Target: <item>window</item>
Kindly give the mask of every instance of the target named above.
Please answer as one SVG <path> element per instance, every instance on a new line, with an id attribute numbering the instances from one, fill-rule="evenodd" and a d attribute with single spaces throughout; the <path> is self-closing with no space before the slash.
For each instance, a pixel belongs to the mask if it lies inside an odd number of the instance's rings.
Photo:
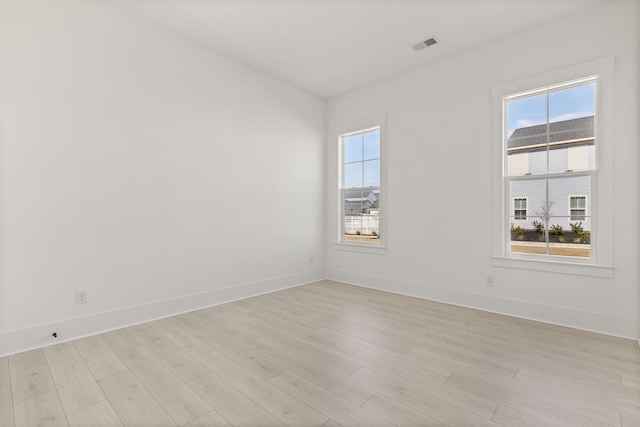
<path id="1" fill-rule="evenodd" d="M 613 277 L 613 89 L 615 57 L 607 57 L 492 87 L 494 119 L 493 174 L 493 266 L 602 277 Z M 526 220 L 522 221 L 522 209 L 516 210 L 515 199 L 526 199 Z M 527 153 L 526 171 L 521 155 Z"/>
<path id="2" fill-rule="evenodd" d="M 342 241 L 350 243 L 362 243 L 372 245 L 379 245 L 380 241 L 381 161 L 380 126 L 369 128 L 340 135 L 341 165 Z"/>
<path id="3" fill-rule="evenodd" d="M 587 217 L 586 201 L 587 197 L 585 196 L 570 196 L 569 204 L 570 208 L 569 214 L 571 221 L 585 221 Z"/>
<path id="4" fill-rule="evenodd" d="M 513 206 L 514 212 L 513 216 L 514 220 L 519 221 L 527 221 L 527 198 L 513 198 Z"/>
<path id="5" fill-rule="evenodd" d="M 594 159 L 597 142 L 595 136 L 597 78 L 592 77 L 504 97 L 504 150 L 508 165 L 512 156 L 521 157 L 524 153 L 528 154 L 528 172 L 523 174 L 514 167 L 505 173 L 505 185 L 514 204 L 509 221 L 527 221 L 527 201 L 530 201 L 533 221 L 520 226 L 518 235 L 511 234 L 507 250 L 512 253 L 591 259 L 591 232 L 582 228 L 581 235 L 575 235 L 573 226 L 570 221 L 585 221 L 588 217 L 585 207 L 586 196 L 578 197 L 569 196 L 576 193 L 590 195 L 595 177 Z M 569 209 L 562 207 L 569 201 Z"/>

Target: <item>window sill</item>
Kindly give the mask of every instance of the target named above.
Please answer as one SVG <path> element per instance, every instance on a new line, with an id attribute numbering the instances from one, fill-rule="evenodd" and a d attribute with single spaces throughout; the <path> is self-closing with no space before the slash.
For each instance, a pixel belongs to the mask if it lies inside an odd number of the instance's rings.
<path id="1" fill-rule="evenodd" d="M 346 251 L 363 253 L 367 253 L 383 255 L 386 253 L 386 247 L 381 245 L 375 245 L 352 243 L 336 242 L 333 244 L 334 250 Z"/>
<path id="2" fill-rule="evenodd" d="M 538 271 L 567 274 L 607 278 L 612 278 L 614 271 L 613 266 L 608 266 L 593 264 L 579 263 L 575 263 L 551 260 L 540 260 L 517 258 L 501 257 L 493 256 L 493 265 L 498 267 L 513 268 Z"/>

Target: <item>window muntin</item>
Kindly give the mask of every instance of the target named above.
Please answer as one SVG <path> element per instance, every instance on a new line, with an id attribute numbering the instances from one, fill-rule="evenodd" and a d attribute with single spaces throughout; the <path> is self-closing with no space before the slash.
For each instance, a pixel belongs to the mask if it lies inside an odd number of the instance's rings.
<path id="1" fill-rule="evenodd" d="M 574 259 L 591 259 L 591 230 L 584 226 L 591 215 L 586 206 L 586 199 L 591 196 L 596 172 L 595 153 L 596 144 L 595 133 L 595 103 L 597 78 L 589 78 L 524 93 L 503 97 L 504 118 L 503 127 L 506 190 L 512 202 L 507 224 L 511 224 L 511 231 L 508 235 L 506 252 L 511 255 L 537 257 L 562 256 Z M 521 200 L 526 198 L 528 211 L 523 225 L 523 212 Z M 513 221 L 520 221 L 514 232 Z M 525 172 L 523 159 L 525 155 L 527 160 Z M 585 199 L 570 198 L 577 194 Z M 575 225 L 576 221 L 581 221 L 580 228 Z"/>
<path id="2" fill-rule="evenodd" d="M 380 245 L 381 172 L 380 126 L 374 127 L 344 134 L 340 136 L 341 164 L 341 194 L 342 212 L 341 225 L 342 242 L 375 245 Z"/>

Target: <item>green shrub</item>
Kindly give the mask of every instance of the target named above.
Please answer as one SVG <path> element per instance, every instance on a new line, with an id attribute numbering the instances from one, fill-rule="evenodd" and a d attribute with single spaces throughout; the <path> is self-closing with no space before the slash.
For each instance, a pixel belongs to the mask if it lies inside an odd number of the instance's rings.
<path id="1" fill-rule="evenodd" d="M 544 230 L 544 224 L 540 221 L 535 220 L 535 221 L 532 222 L 532 224 L 534 228 L 537 233 L 542 233 Z"/>
<path id="2" fill-rule="evenodd" d="M 525 229 L 523 227 L 519 226 L 514 226 L 512 223 L 511 225 L 511 232 L 519 234 L 523 234 L 525 233 Z"/>
<path id="3" fill-rule="evenodd" d="M 579 235 L 583 235 L 581 234 L 584 233 L 584 230 L 582 226 L 582 222 L 581 221 L 574 223 L 570 223 L 570 224 L 572 231 L 573 232 Z"/>
<path id="4" fill-rule="evenodd" d="M 563 228 L 561 225 L 557 224 L 550 226 L 549 234 L 552 235 L 563 235 Z"/>

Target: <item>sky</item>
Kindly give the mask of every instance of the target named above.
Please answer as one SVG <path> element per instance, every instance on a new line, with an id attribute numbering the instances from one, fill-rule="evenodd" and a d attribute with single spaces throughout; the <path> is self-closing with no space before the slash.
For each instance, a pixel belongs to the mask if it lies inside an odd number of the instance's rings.
<path id="1" fill-rule="evenodd" d="M 548 114 L 550 123 L 594 115 L 595 109 L 595 83 L 593 83 L 552 92 L 511 101 L 507 102 L 507 135 L 510 136 L 517 128 L 532 126 L 546 123 L 547 117 L 547 95 L 549 99 L 549 109 Z"/>

